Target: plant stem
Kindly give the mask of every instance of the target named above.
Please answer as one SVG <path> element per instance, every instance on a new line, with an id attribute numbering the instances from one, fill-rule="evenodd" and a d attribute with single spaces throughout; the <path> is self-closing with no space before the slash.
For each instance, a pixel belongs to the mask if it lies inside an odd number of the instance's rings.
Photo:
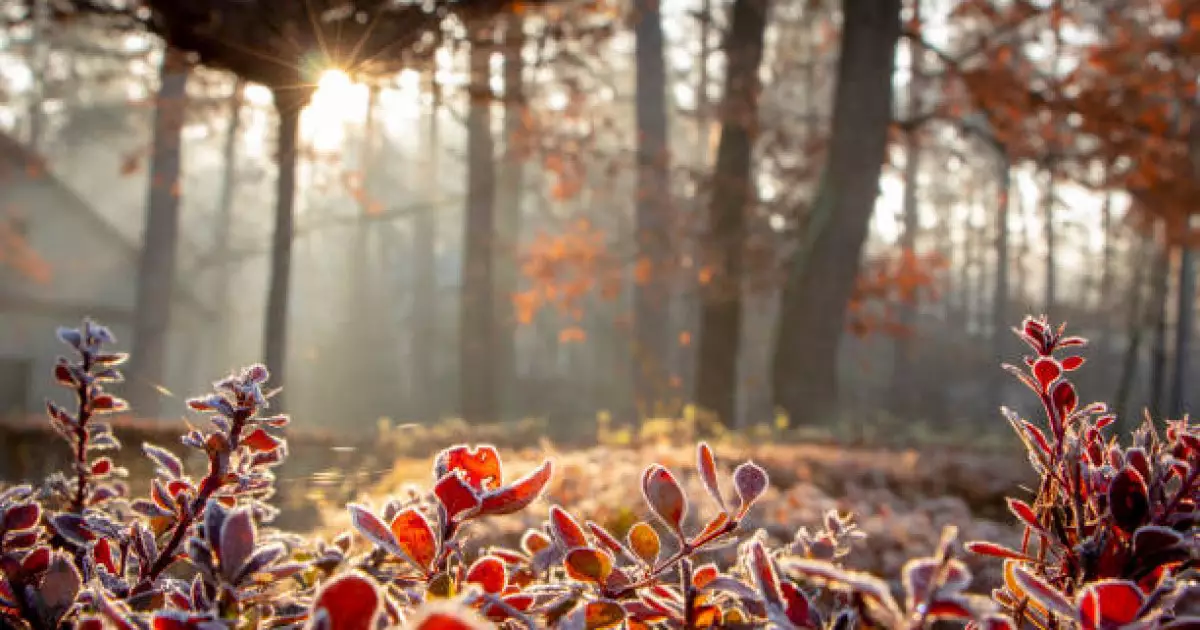
<path id="1" fill-rule="evenodd" d="M 142 576 L 137 584 L 131 592 L 131 596 L 143 593 L 150 589 L 164 571 L 174 562 L 176 550 L 183 541 L 196 517 L 205 507 L 209 499 L 223 484 L 230 458 L 237 449 L 241 431 L 254 410 L 240 406 L 232 418 L 232 424 L 229 436 L 228 451 L 211 453 L 209 472 L 200 484 L 198 492 L 189 509 L 177 522 L 170 538 L 146 574 Z"/>
<path id="2" fill-rule="evenodd" d="M 90 373 L 93 358 L 90 352 L 84 350 L 82 358 L 80 381 L 76 388 L 77 406 L 77 420 L 75 429 L 76 441 L 75 465 L 77 474 L 77 484 L 76 493 L 72 503 L 72 511 L 81 515 L 85 506 L 88 481 L 90 470 L 87 464 L 87 451 L 89 440 L 87 428 L 92 412 L 89 393 L 90 385 Z"/>

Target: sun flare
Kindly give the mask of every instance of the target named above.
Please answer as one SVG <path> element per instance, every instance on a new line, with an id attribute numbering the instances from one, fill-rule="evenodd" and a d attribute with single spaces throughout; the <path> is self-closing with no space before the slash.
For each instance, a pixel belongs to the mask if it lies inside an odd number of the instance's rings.
<path id="1" fill-rule="evenodd" d="M 324 71 L 317 82 L 317 88 L 313 95 L 311 103 L 305 112 L 302 124 L 302 134 L 312 145 L 314 149 L 324 152 L 339 150 L 345 137 L 344 126 L 348 123 L 355 123 L 363 120 L 367 106 L 368 88 L 364 85 L 354 82 L 348 74 L 338 68 Z"/>

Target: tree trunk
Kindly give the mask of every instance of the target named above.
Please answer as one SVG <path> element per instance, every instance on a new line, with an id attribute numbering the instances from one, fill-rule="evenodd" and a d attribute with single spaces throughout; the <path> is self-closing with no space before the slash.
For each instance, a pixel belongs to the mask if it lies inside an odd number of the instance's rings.
<path id="1" fill-rule="evenodd" d="M 901 335 L 895 340 L 891 397 L 895 410 L 903 417 L 907 417 L 913 410 L 915 392 L 912 380 L 913 372 L 914 339 L 917 334 L 917 306 L 915 301 L 910 304 L 902 303 L 899 308 L 899 322 L 902 328 Z M 920 142 L 919 129 L 909 129 L 905 136 L 904 155 L 903 229 L 898 243 L 903 255 L 915 255 L 917 232 L 919 228 L 918 185 L 922 148 Z M 911 72 L 908 88 L 908 118 L 914 118 L 920 115 L 922 90 L 922 68 L 921 59 L 923 51 L 909 39 L 910 48 Z M 919 29 L 921 0 L 912 0 L 913 12 L 912 21 Z"/>
<path id="2" fill-rule="evenodd" d="M 42 148 L 44 129 L 44 110 L 46 94 L 47 73 L 51 49 L 50 0 L 32 0 L 33 22 L 32 48 L 33 92 L 29 106 L 29 132 L 27 140 L 27 147 L 32 154 L 39 156 Z"/>
<path id="3" fill-rule="evenodd" d="M 371 214 L 380 210 L 375 198 L 374 181 L 378 107 L 380 87 L 372 84 L 369 89 L 357 166 L 358 188 L 355 192 L 359 208 L 358 218 L 352 229 L 350 244 L 350 270 L 349 275 L 350 299 L 343 304 L 343 320 L 347 326 L 347 343 L 340 345 L 341 360 L 344 364 L 342 375 L 347 386 L 359 381 L 362 392 L 346 405 L 347 420 L 369 430 L 379 416 L 386 415 L 386 410 L 381 408 L 382 398 L 397 386 L 377 380 L 363 382 L 358 380 L 363 373 L 382 375 L 388 372 L 380 370 L 380 325 L 381 301 L 374 290 L 371 260 L 372 248 L 372 228 L 384 229 L 383 225 L 373 226 L 369 223 Z"/>
<path id="4" fill-rule="evenodd" d="M 1163 417 L 1167 366 L 1167 305 L 1169 298 L 1171 248 L 1164 242 L 1161 246 L 1153 288 L 1152 306 L 1154 310 L 1152 320 L 1154 338 L 1152 342 L 1150 362 L 1149 410 L 1152 417 L 1157 419 Z"/>
<path id="5" fill-rule="evenodd" d="M 164 52 L 160 73 L 160 85 L 157 99 L 149 187 L 143 243 L 139 259 L 136 304 L 134 316 L 132 348 L 134 368 L 129 390 L 131 405 L 143 417 L 158 418 L 160 410 L 160 398 L 157 387 L 162 385 L 165 371 L 178 239 L 182 156 L 182 132 L 187 106 L 187 85 L 189 69 L 184 55 L 170 48 Z"/>
<path id="6" fill-rule="evenodd" d="M 754 200 L 751 162 L 754 140 L 758 132 L 758 96 L 761 88 L 758 73 L 762 58 L 768 8 L 766 0 L 736 0 L 732 9 L 731 23 L 726 46 L 727 68 L 721 112 L 721 132 L 713 178 L 708 231 L 702 265 L 713 272 L 702 292 L 695 400 L 699 407 L 730 427 L 736 425 L 737 367 L 739 355 L 742 312 L 742 276 L 745 239 L 745 216 Z"/>
<path id="7" fill-rule="evenodd" d="M 437 324 L 438 299 L 436 263 L 437 232 L 436 211 L 440 210 L 440 150 L 437 118 L 441 115 L 441 90 L 431 71 L 432 106 L 430 112 L 426 182 L 432 187 L 433 197 L 432 204 L 414 215 L 412 260 L 413 290 L 410 351 L 410 363 L 413 374 L 414 408 L 415 417 L 423 421 L 433 421 L 440 412 L 434 392 L 437 381 L 438 365 L 435 342 L 438 335 Z"/>
<path id="8" fill-rule="evenodd" d="M 463 256 L 461 296 L 460 345 L 461 408 L 463 419 L 469 423 L 490 423 L 496 420 L 495 346 L 493 265 L 494 215 L 496 181 L 493 141 L 490 119 L 491 98 L 489 57 L 492 47 L 490 32 L 477 33 L 470 50 L 470 102 L 467 125 L 468 190 L 464 221 Z"/>
<path id="9" fill-rule="evenodd" d="M 311 96 L 311 90 L 274 88 L 274 97 L 279 119 L 277 160 L 278 166 L 276 207 L 267 302 L 263 337 L 264 341 L 264 360 L 271 373 L 271 383 L 277 387 L 285 383 L 288 310 L 294 227 L 294 207 L 296 187 L 296 174 L 298 131 L 300 114 Z M 284 393 L 280 393 L 272 403 L 276 408 L 285 409 L 283 398 Z"/>
<path id="10" fill-rule="evenodd" d="M 900 33 L 900 0 L 843 0 L 843 27 L 830 146 L 825 170 L 800 248 L 789 262 L 789 274 L 782 292 L 773 369 L 775 404 L 784 410 L 795 425 L 830 419 L 838 405 L 838 346 L 844 328 L 847 303 L 854 290 L 861 254 L 876 201 L 892 112 L 892 79 L 897 41 Z"/>
<path id="11" fill-rule="evenodd" d="M 637 181 L 635 198 L 637 258 L 634 293 L 634 343 L 632 376 L 635 406 L 641 419 L 654 417 L 657 405 L 666 392 L 667 374 L 666 368 L 668 323 L 666 308 L 669 296 L 666 268 L 670 248 L 667 215 L 670 203 L 669 152 L 666 95 L 667 83 L 664 59 L 664 38 L 658 0 L 636 0 L 634 4 L 636 59 Z"/>
<path id="12" fill-rule="evenodd" d="M 498 199 L 496 228 L 496 290 L 495 295 L 497 314 L 495 347 L 496 381 L 500 395 L 499 404 L 504 415 L 512 414 L 518 394 L 517 379 L 516 328 L 518 324 L 512 298 L 518 289 L 520 244 L 523 219 L 522 199 L 525 191 L 523 158 L 519 149 L 523 126 L 522 118 L 525 111 L 523 50 L 525 46 L 524 21 L 515 15 L 509 18 L 505 35 L 504 88 L 504 131 L 505 153 L 502 176 L 498 184 Z"/>
<path id="13" fill-rule="evenodd" d="M 993 357 L 1000 358 L 1006 356 L 1005 349 L 1011 336 L 1010 329 L 1016 322 L 1010 321 L 1009 306 L 1010 299 L 1009 278 L 1009 218 L 1012 212 L 1013 199 L 1012 166 L 1007 151 L 1000 150 L 998 205 L 995 222 L 995 250 L 996 258 L 995 281 L 993 289 L 990 336 Z M 994 412 L 1002 404 L 1003 392 L 1010 376 L 1001 370 L 994 370 L 992 375 L 993 383 L 988 389 L 988 413 Z"/>
<path id="14" fill-rule="evenodd" d="M 1045 263 L 1044 312 L 1053 319 L 1057 300 L 1056 287 L 1057 272 L 1056 265 L 1056 256 L 1057 252 L 1055 218 L 1056 212 L 1056 197 L 1057 179 L 1056 166 L 1052 161 L 1048 167 L 1047 182 L 1043 204 L 1045 222 L 1044 229 L 1047 250 Z"/>
<path id="15" fill-rule="evenodd" d="M 239 78 L 235 83 L 229 102 L 230 111 L 224 138 L 221 188 L 214 223 L 214 244 L 217 269 L 214 274 L 214 309 L 217 320 L 212 326 L 216 333 L 211 341 L 214 367 L 221 370 L 232 370 L 229 344 L 231 318 L 229 312 L 231 305 L 231 289 L 235 284 L 231 276 L 232 265 L 229 260 L 229 241 L 232 235 L 231 226 L 233 204 L 238 182 L 237 156 L 236 149 L 241 127 L 241 114 L 245 82 Z"/>
<path id="16" fill-rule="evenodd" d="M 1131 268 L 1130 282 L 1127 293 L 1129 307 L 1127 325 L 1127 342 L 1122 360 L 1116 395 L 1114 402 L 1118 425 L 1122 433 L 1133 428 L 1132 423 L 1127 421 L 1128 402 L 1136 382 L 1136 378 L 1144 331 L 1151 314 L 1145 308 L 1145 285 L 1148 281 L 1152 287 L 1158 286 L 1159 276 L 1165 273 L 1164 258 L 1156 255 L 1153 269 L 1146 269 L 1145 261 L 1154 249 L 1154 242 L 1148 239 L 1137 248 L 1135 263 Z M 1158 292 L 1152 289 L 1152 297 Z"/>
<path id="17" fill-rule="evenodd" d="M 1180 264 L 1177 296 L 1177 312 L 1175 338 L 1174 361 L 1169 410 L 1170 418 L 1181 419 L 1187 410 L 1188 396 L 1188 387 L 1190 375 L 1190 348 L 1194 324 L 1196 284 L 1195 255 L 1188 245 L 1180 246 Z"/>

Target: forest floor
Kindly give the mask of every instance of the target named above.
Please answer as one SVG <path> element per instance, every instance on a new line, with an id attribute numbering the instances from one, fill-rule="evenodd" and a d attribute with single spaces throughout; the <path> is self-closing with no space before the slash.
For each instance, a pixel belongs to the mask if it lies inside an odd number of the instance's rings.
<path id="1" fill-rule="evenodd" d="M 1019 548 L 1020 535 L 1005 507 L 1005 494 L 1023 495 L 1021 487 L 1034 478 L 1023 461 L 1013 453 L 979 453 L 960 448 L 937 447 L 919 450 L 850 448 L 816 444 L 767 445 L 717 448 L 718 464 L 726 477 L 738 462 L 751 458 L 771 474 L 771 489 L 752 512 L 745 531 L 763 530 L 773 539 L 791 542 L 799 528 L 819 529 L 827 510 L 853 513 L 866 536 L 846 560 L 847 566 L 895 578 L 906 559 L 932 551 L 945 525 L 957 525 L 961 541 L 987 539 Z M 639 447 L 599 447 L 559 450 L 545 443 L 536 448 L 501 449 L 505 480 L 514 480 L 550 456 L 557 466 L 545 498 L 519 514 L 492 518 L 474 526 L 474 544 L 515 547 L 525 529 L 541 527 L 549 504 L 560 504 L 578 518 L 592 520 L 622 536 L 636 520 L 653 520 L 640 494 L 640 475 L 645 466 L 657 462 L 676 472 L 692 500 L 688 519 L 696 530 L 717 511 L 695 472 L 695 448 L 660 444 Z M 391 497 L 404 495 L 410 488 L 426 492 L 432 483 L 431 458 L 399 458 L 382 478 L 359 492 L 358 500 L 378 506 Z M 322 510 L 318 531 L 330 533 L 350 527 L 343 502 L 329 502 Z M 999 562 L 967 558 L 981 589 L 998 584 Z"/>

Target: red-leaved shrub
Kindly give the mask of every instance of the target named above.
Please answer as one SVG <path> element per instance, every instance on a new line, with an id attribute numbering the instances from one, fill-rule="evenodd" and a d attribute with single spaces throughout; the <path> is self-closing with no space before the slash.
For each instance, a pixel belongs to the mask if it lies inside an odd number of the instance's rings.
<path id="1" fill-rule="evenodd" d="M 142 445 L 157 469 L 148 497 L 132 499 L 111 460 L 97 453 L 120 446 L 100 416 L 126 408 L 102 386 L 118 382 L 125 355 L 107 351 L 113 335 L 90 321 L 58 335 L 79 357 L 59 360 L 53 376 L 75 394 L 73 410 L 48 402 L 49 422 L 74 453 L 74 470 L 50 477 L 42 487 L 16 486 L 0 493 L 0 622 L 4 627 L 169 630 L 257 627 L 369 630 L 392 626 L 437 629 L 490 627 L 625 628 L 924 628 L 939 621 L 963 623 L 980 630 L 1026 629 L 1200 628 L 1196 572 L 1199 433 L 1185 419 L 1166 423 L 1161 433 L 1148 419 L 1125 446 L 1103 432 L 1115 422 L 1102 403 L 1081 405 L 1067 374 L 1083 366 L 1082 356 L 1061 354 L 1085 342 L 1032 317 L 1016 332 L 1035 352 L 1015 373 L 1041 401 L 1045 421 L 1035 422 L 1004 410 L 1025 445 L 1040 482 L 1029 498 L 1009 498 L 1009 508 L 1026 533 L 1019 549 L 985 541 L 967 542 L 966 550 L 1003 561 L 1005 586 L 988 595 L 968 593 L 972 574 L 960 558 L 955 527 L 946 528 L 933 555 L 905 563 L 898 593 L 877 577 L 847 569 L 842 563 L 862 534 L 850 516 L 830 511 L 821 523 L 797 524 L 793 542 L 773 549 L 763 532 L 746 532 L 746 517 L 770 485 L 766 470 L 747 461 L 722 480 L 712 448 L 698 445 L 695 472 L 710 498 L 706 505 L 693 504 L 675 472 L 655 463 L 644 469 L 640 491 L 656 523 L 636 522 L 622 538 L 553 504 L 542 526 L 526 531 L 517 549 L 489 546 L 474 554 L 463 544 L 471 532 L 486 531 L 488 518 L 522 511 L 540 497 L 554 471 L 548 460 L 520 479 L 506 480 L 498 451 L 490 446 L 454 446 L 435 456 L 431 487 L 375 506 L 348 505 L 354 532 L 342 532 L 331 541 L 311 540 L 271 529 L 274 468 L 287 457 L 286 416 L 263 416 L 270 398 L 267 369 L 257 364 L 215 384 L 213 394 L 187 401 L 192 410 L 209 414 L 209 428 L 184 434 L 182 444 L 203 454 L 208 466 L 191 474 L 168 448 Z M 713 563 L 708 551 L 736 546 L 736 561 L 727 567 Z"/>

